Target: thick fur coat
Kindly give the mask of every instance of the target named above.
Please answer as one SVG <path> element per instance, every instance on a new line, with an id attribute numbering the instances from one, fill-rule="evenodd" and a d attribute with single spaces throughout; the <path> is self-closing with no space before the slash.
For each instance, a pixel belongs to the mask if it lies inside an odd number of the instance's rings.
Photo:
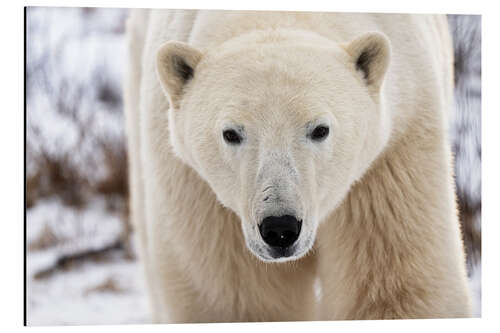
<path id="1" fill-rule="evenodd" d="M 470 315 L 470 301 L 453 185 L 451 156 L 447 135 L 447 119 L 452 103 L 453 81 L 453 55 L 446 17 L 423 15 L 136 10 L 128 20 L 129 71 L 124 92 L 129 151 L 132 216 L 148 283 L 154 322 L 201 322 L 466 317 Z M 300 235 L 292 249 L 279 255 L 271 251 L 259 235 L 260 222 L 268 215 L 293 214 L 302 221 Z M 322 126 L 323 130 L 320 140 L 315 131 Z"/>

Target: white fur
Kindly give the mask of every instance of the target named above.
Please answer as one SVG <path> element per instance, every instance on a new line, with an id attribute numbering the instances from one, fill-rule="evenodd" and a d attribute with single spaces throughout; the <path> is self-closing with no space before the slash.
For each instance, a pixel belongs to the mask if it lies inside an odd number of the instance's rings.
<path id="1" fill-rule="evenodd" d="M 450 157 L 445 124 L 452 97 L 452 63 L 451 42 L 445 17 L 420 15 L 347 14 L 154 10 L 133 12 L 128 25 L 132 68 L 126 89 L 126 110 L 130 147 L 132 211 L 151 292 L 155 322 L 196 322 L 456 317 L 470 316 L 470 307 L 462 247 L 455 206 Z M 257 229 L 264 216 L 291 213 L 303 221 L 302 230 L 290 257 L 273 258 Z M 194 69 L 194 77 L 185 81 L 175 73 L 179 58 Z M 321 142 L 311 140 L 310 133 L 319 123 L 329 127 L 331 133 Z M 228 128 L 236 129 L 244 140 L 238 145 L 229 145 L 221 135 Z M 367 71 L 356 70 L 356 59 L 368 51 Z M 319 278 L 322 291 L 319 301 L 314 295 L 314 279 Z"/>

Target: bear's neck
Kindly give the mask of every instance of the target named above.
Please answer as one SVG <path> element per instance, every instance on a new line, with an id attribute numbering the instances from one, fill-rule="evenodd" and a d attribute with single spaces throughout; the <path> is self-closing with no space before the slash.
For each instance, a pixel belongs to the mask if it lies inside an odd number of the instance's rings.
<path id="1" fill-rule="evenodd" d="M 326 311 L 335 312 L 339 318 L 369 318 L 371 313 L 373 317 L 384 318 L 386 314 L 373 312 L 384 311 L 384 305 L 396 299 L 403 305 L 406 297 L 421 295 L 424 304 L 427 290 L 443 288 L 446 283 L 465 284 L 464 256 L 459 229 L 454 193 L 451 154 L 442 130 L 429 133 L 412 133 L 404 136 L 386 150 L 359 182 L 355 184 L 343 202 L 322 226 L 318 234 L 318 246 L 321 257 L 320 269 L 330 280 L 323 283 L 331 286 L 323 292 L 334 295 L 339 301 Z M 366 297 L 370 298 L 371 302 L 362 302 Z M 436 315 L 443 310 L 436 308 Z"/>

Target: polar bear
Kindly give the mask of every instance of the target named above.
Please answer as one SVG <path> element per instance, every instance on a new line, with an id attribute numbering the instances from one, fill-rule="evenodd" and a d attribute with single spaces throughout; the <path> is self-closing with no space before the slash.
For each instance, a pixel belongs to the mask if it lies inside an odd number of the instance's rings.
<path id="1" fill-rule="evenodd" d="M 467 283 L 463 248 L 457 217 L 446 118 L 453 98 L 452 47 L 445 16 L 423 15 L 227 11 L 169 10 L 134 10 L 128 22 L 129 69 L 125 89 L 125 109 L 130 161 L 131 216 L 138 238 L 155 322 L 212 322 L 464 317 L 470 316 L 470 299 Z"/>

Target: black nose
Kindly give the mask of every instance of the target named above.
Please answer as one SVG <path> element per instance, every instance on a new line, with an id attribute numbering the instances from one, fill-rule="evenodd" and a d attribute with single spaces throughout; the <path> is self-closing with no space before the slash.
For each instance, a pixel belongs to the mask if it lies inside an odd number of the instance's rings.
<path id="1" fill-rule="evenodd" d="M 294 216 L 288 215 L 282 216 L 271 216 L 264 218 L 259 227 L 260 233 L 266 243 L 271 246 L 274 247 L 286 248 L 290 246 L 297 240 L 301 230 L 302 221 L 298 221 Z"/>

